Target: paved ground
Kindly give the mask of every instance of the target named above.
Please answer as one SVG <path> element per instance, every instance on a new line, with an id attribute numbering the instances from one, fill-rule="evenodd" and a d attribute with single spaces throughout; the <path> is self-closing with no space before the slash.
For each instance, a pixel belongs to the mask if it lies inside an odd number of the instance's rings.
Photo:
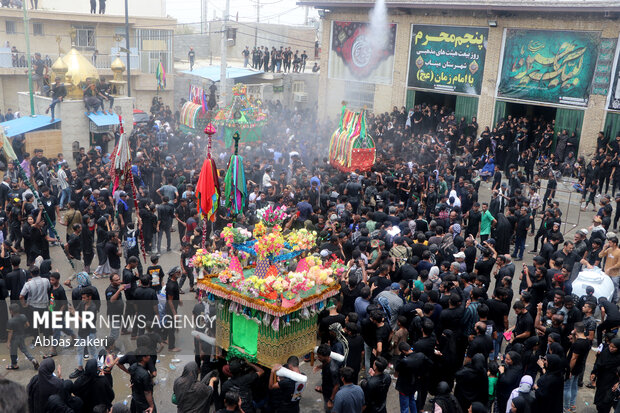
<path id="1" fill-rule="evenodd" d="M 178 337 L 177 345 L 183 349 L 182 354 L 172 354 L 164 350 L 157 365 L 158 373 L 155 395 L 155 401 L 160 412 L 176 412 L 170 401 L 173 381 L 181 374 L 184 363 L 193 359 L 193 344 L 192 337 L 186 335 Z M 565 238 L 572 239 L 575 229 L 589 226 L 593 212 L 579 212 L 579 197 L 570 191 L 570 182 L 565 184 L 560 183 L 559 188 L 569 192 L 559 192 L 556 197 L 561 203 L 566 224 L 562 229 L 565 233 Z M 313 373 L 310 365 L 304 364 L 301 370 L 309 376 L 309 385 L 302 398 L 302 411 L 312 413 L 322 411 L 322 400 L 320 395 L 313 391 L 314 386 L 320 379 L 319 373 Z M 113 371 L 116 397 L 116 401 L 125 400 L 129 401 L 131 392 L 127 375 L 118 369 Z M 26 385 L 34 373 L 31 365 L 22 356 L 19 363 L 20 370 L 7 372 L 6 377 Z M 66 379 L 76 366 L 76 358 L 72 349 L 62 351 L 56 359 L 56 364 L 62 366 L 63 376 Z M 71 269 L 59 247 L 52 247 L 53 267 L 61 273 L 63 281 L 71 273 Z M 172 252 L 163 254 L 160 263 L 166 272 L 180 260 L 178 233 L 173 233 L 174 243 Z M 579 391 L 578 412 L 594 412 L 593 399 L 593 391 L 584 388 Z M 193 306 L 193 295 L 186 294 L 181 297 L 185 305 L 181 307 L 181 314 L 188 314 Z M 388 402 L 388 412 L 398 411 L 398 399 L 396 391 L 390 391 Z M 123 352 L 135 349 L 135 343 L 126 336 L 121 336 L 119 345 Z M 490 198 L 489 185 L 482 183 L 479 200 L 484 202 Z M 8 364 L 8 352 L 5 345 L 0 344 L 0 358 L 3 364 Z M 108 284 L 108 280 L 92 280 L 102 295 Z M 43 348 L 35 348 L 33 352 L 39 360 L 47 349 Z M 108 331 L 98 331 L 98 337 L 105 337 Z M 588 372 L 594 359 L 594 354 L 590 354 Z M 533 239 L 529 238 L 526 251 L 531 249 Z M 515 276 L 515 289 L 519 281 Z M 531 260 L 532 255 L 527 255 L 526 260 Z"/>

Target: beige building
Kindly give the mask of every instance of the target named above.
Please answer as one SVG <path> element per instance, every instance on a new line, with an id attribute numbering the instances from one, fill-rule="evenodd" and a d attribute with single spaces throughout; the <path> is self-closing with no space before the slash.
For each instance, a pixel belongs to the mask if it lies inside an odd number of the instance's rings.
<path id="1" fill-rule="evenodd" d="M 126 53 L 119 53 L 119 47 L 125 47 L 125 19 L 119 7 L 111 9 L 117 14 L 92 14 L 45 9 L 29 10 L 29 25 L 31 54 L 38 52 L 53 63 L 59 55 L 64 56 L 71 48 L 71 32 L 75 33 L 75 48 L 89 59 L 98 70 L 100 74 L 111 80 L 113 74 L 109 67 L 118 55 L 126 65 Z M 153 97 L 158 94 L 164 98 L 165 103 L 172 105 L 174 84 L 173 67 L 173 36 L 176 20 L 162 16 L 162 4 L 156 2 L 152 7 L 150 2 L 136 1 L 130 10 L 129 24 L 130 28 L 131 71 L 132 95 L 135 99 L 135 108 L 148 111 Z M 22 9 L 8 8 L 0 8 L 0 108 L 4 114 L 7 108 L 15 110 L 17 106 L 17 93 L 28 90 L 27 76 L 25 72 L 26 60 L 25 54 L 26 48 L 23 14 Z M 157 90 L 156 70 L 160 60 L 167 74 L 166 89 L 162 91 Z M 45 7 L 48 2 L 51 7 L 60 8 L 64 3 L 56 3 L 45 0 L 39 7 Z M 143 7 L 144 12 L 130 13 L 137 6 Z M 14 46 L 18 51 L 11 50 Z"/>
<path id="2" fill-rule="evenodd" d="M 501 117 L 526 115 L 543 116 L 556 122 L 556 129 L 566 129 L 581 136 L 579 152 L 588 155 L 594 150 L 598 130 L 614 137 L 620 130 L 620 88 L 618 84 L 618 39 L 620 32 L 620 3 L 612 0 L 479 0 L 469 1 L 439 0 L 431 2 L 416 0 L 389 0 L 387 10 L 388 32 L 375 32 L 369 23 L 369 12 L 376 2 L 368 0 L 300 0 L 297 4 L 317 7 L 323 20 L 319 108 L 322 116 L 333 116 L 339 109 L 342 99 L 350 106 L 364 107 L 380 112 L 391 111 L 393 106 L 410 108 L 421 102 L 442 104 L 455 109 L 456 116 L 477 117 L 480 127 L 491 126 Z"/>

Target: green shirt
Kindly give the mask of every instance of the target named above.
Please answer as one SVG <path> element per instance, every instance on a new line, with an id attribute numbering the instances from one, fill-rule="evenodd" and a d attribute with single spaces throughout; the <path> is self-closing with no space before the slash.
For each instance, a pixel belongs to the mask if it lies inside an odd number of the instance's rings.
<path id="1" fill-rule="evenodd" d="M 495 390 L 498 379 L 498 377 L 488 377 L 488 389 L 489 401 L 491 401 L 491 402 L 495 400 Z"/>
<path id="2" fill-rule="evenodd" d="M 486 210 L 482 216 L 481 220 L 480 235 L 490 235 L 492 222 L 494 219 L 489 210 Z"/>

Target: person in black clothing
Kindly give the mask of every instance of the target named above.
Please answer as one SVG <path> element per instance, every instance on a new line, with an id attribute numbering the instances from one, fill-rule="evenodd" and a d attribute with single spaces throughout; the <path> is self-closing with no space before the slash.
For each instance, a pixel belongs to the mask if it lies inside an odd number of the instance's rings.
<path id="1" fill-rule="evenodd" d="M 601 313 L 601 318 L 602 322 L 598 326 L 596 331 L 596 335 L 597 341 L 599 345 L 603 342 L 602 337 L 604 331 L 609 331 L 614 328 L 620 326 L 620 311 L 617 305 L 611 302 L 604 297 L 600 297 L 598 300 L 599 306 Z"/>
<path id="2" fill-rule="evenodd" d="M 391 377 L 384 372 L 388 365 L 387 360 L 382 357 L 378 357 L 375 361 L 372 367 L 368 373 L 370 377 L 361 381 L 360 386 L 364 392 L 365 402 L 364 413 L 387 413 L 386 402 L 387 395 L 391 384 Z"/>
<path id="3" fill-rule="evenodd" d="M 361 368 L 362 356 L 364 349 L 364 338 L 359 334 L 360 328 L 356 322 L 347 322 L 345 325 L 345 338 L 347 342 L 349 351 L 347 357 L 345 365 L 352 368 L 356 374 L 356 378 L 358 376 Z"/>
<path id="4" fill-rule="evenodd" d="M 105 295 L 107 304 L 107 315 L 111 320 L 110 337 L 116 339 L 119 337 L 120 329 L 120 320 L 117 319 L 124 313 L 124 305 L 122 295 L 122 293 L 128 285 L 126 284 L 122 284 L 120 276 L 117 274 L 112 274 L 110 277 L 110 284 L 105 291 Z"/>
<path id="5" fill-rule="evenodd" d="M 468 411 L 472 402 L 476 401 L 487 404 L 488 398 L 488 382 L 486 364 L 486 357 L 478 353 L 473 356 L 471 363 L 465 364 L 456 374 L 456 385 L 454 393 L 463 411 Z"/>
<path id="6" fill-rule="evenodd" d="M 166 296 L 165 317 L 167 322 L 171 323 L 172 319 L 176 318 L 178 306 L 182 304 L 180 301 L 180 288 L 177 280 L 181 273 L 180 267 L 175 266 L 168 273 L 169 278 L 166 284 Z M 182 349 L 175 347 L 175 330 L 173 326 L 174 325 L 164 326 L 163 335 L 165 340 L 167 336 L 168 344 L 168 351 L 177 352 Z"/>
<path id="7" fill-rule="evenodd" d="M 534 334 L 534 322 L 530 314 L 521 301 L 517 301 L 513 304 L 513 308 L 517 316 L 516 323 L 512 331 L 513 335 L 512 339 L 510 340 L 510 344 L 519 343 L 523 343 L 528 338 Z"/>
<path id="8" fill-rule="evenodd" d="M 70 259 L 81 260 L 82 240 L 81 241 L 82 224 L 74 224 L 72 228 L 74 233 L 70 235 L 67 242 L 64 247 L 65 251 L 68 255 Z"/>
<path id="9" fill-rule="evenodd" d="M 105 105 L 104 101 L 109 101 L 109 109 L 110 115 L 114 104 L 114 98 L 111 94 L 111 84 L 107 83 L 104 76 L 100 76 L 99 82 L 97 86 L 97 90 L 98 96 L 101 102 L 101 106 L 104 114 L 108 114 L 105 110 Z M 100 3 L 103 2 L 103 7 L 105 11 L 105 0 L 100 0 Z"/>
<path id="10" fill-rule="evenodd" d="M 194 64 L 195 60 L 195 52 L 192 46 L 190 49 L 188 53 L 188 57 L 190 66 L 190 71 L 194 70 L 193 69 Z"/>
<path id="11" fill-rule="evenodd" d="M 226 394 L 229 391 L 237 391 L 241 399 L 241 403 L 240 406 L 244 413 L 252 413 L 256 412 L 253 402 L 252 387 L 264 373 L 263 369 L 257 365 L 245 361 L 240 359 L 232 359 L 229 363 L 228 367 L 232 378 L 222 384 L 222 393 Z"/>
<path id="12" fill-rule="evenodd" d="M 430 360 L 422 353 L 414 353 L 409 344 L 405 342 L 399 343 L 400 359 L 395 363 L 394 367 L 397 377 L 395 388 L 399 393 L 399 402 L 401 411 L 407 411 L 408 408 L 410 412 L 417 411 L 417 406 L 415 398 L 416 391 L 419 385 L 419 381 L 430 364 Z"/>
<path id="13" fill-rule="evenodd" d="M 158 312 L 157 308 L 158 304 L 157 292 L 150 287 L 150 279 L 146 274 L 140 278 L 140 286 L 137 287 L 133 293 L 133 298 L 136 302 L 138 314 L 142 315 L 147 325 L 152 325 L 154 318 Z M 137 335 L 143 335 L 145 330 L 142 326 L 137 326 Z"/>
<path id="14" fill-rule="evenodd" d="M 125 309 L 124 317 L 132 317 L 137 314 L 139 314 L 134 296 L 134 294 L 137 288 L 137 280 L 136 271 L 139 261 L 137 257 L 133 256 L 128 258 L 126 265 L 122 272 L 122 282 L 124 285 L 125 298 L 127 302 Z M 137 337 L 137 325 L 135 323 L 131 332 L 132 337 Z M 128 330 L 123 330 L 121 334 L 128 334 Z"/>
<path id="15" fill-rule="evenodd" d="M 110 268 L 112 273 L 120 273 L 121 263 L 120 257 L 122 256 L 121 240 L 119 238 L 116 232 L 110 231 L 108 234 L 108 240 L 105 244 L 104 249 L 108 262 Z"/>
<path id="16" fill-rule="evenodd" d="M 150 360 L 150 355 L 146 355 L 145 351 L 138 348 L 136 358 L 138 362 L 130 366 L 129 370 L 132 393 L 131 404 L 131 412 L 142 412 L 146 410 L 155 413 L 156 411 L 153 395 L 153 384 L 152 379 L 146 367 Z"/>
<path id="17" fill-rule="evenodd" d="M 54 122 L 55 118 L 55 107 L 58 103 L 62 102 L 67 95 L 67 90 L 64 84 L 61 83 L 61 78 L 57 76 L 55 79 L 55 82 L 51 89 L 52 101 L 48 108 L 45 110 L 46 115 L 51 110 L 51 118 L 50 122 Z"/>
<path id="18" fill-rule="evenodd" d="M 18 302 L 21 291 L 28 279 L 28 274 L 26 270 L 20 268 L 21 259 L 19 255 L 12 255 L 10 259 L 13 270 L 7 274 L 5 281 L 6 287 L 10 292 L 9 296 L 12 303 L 13 302 Z"/>
<path id="19" fill-rule="evenodd" d="M 188 218 L 191 216 L 190 210 L 187 204 L 187 198 L 181 198 L 179 202 L 179 206 L 175 209 L 174 216 L 178 223 L 179 241 L 182 243 L 187 241 L 184 238 L 186 233 L 187 223 Z"/>
<path id="20" fill-rule="evenodd" d="M 157 242 L 157 254 L 161 253 L 161 244 L 164 234 L 166 235 L 167 247 L 167 252 L 171 252 L 171 228 L 172 224 L 175 214 L 174 207 L 169 203 L 169 199 L 167 196 L 163 196 L 161 204 L 157 206 L 158 217 L 157 228 L 158 237 Z"/>
<path id="21" fill-rule="evenodd" d="M 296 382 L 290 378 L 277 376 L 277 371 L 282 367 L 286 368 L 296 373 L 300 373 L 299 366 L 299 360 L 295 355 L 288 358 L 287 362 L 284 366 L 276 365 L 272 368 L 269 380 L 269 390 L 271 391 L 270 404 L 272 405 L 273 413 L 299 413 L 300 409 L 299 404 L 301 399 L 301 395 L 296 388 Z"/>

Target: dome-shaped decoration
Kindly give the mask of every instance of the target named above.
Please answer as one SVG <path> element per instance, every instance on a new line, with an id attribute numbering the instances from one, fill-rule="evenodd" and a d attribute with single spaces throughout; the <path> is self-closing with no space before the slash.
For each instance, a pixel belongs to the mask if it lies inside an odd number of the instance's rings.
<path id="1" fill-rule="evenodd" d="M 67 66 L 64 62 L 61 57 L 58 57 L 56 61 L 54 63 L 51 68 L 52 70 L 52 75 L 53 73 L 51 80 L 54 81 L 56 77 L 60 77 L 61 81 L 62 82 L 66 82 L 66 78 L 65 77 L 68 71 L 68 67 Z"/>
<path id="2" fill-rule="evenodd" d="M 62 60 L 68 68 L 67 75 L 71 79 L 69 84 L 65 84 L 68 86 L 68 93 L 71 98 L 79 99 L 83 98 L 82 85 L 88 79 L 99 79 L 99 74 L 97 70 L 88 59 L 83 56 L 79 51 L 74 48 L 72 48 L 67 55 L 64 56 Z M 67 78 L 67 83 L 70 81 Z"/>
<path id="3" fill-rule="evenodd" d="M 120 57 L 118 57 L 112 62 L 111 67 L 111 68 L 114 72 L 115 69 L 119 69 L 122 71 L 124 71 L 126 67 Z"/>
<path id="4" fill-rule="evenodd" d="M 114 74 L 114 78 L 113 76 L 114 81 L 123 81 L 123 72 L 124 72 L 126 68 L 124 64 L 118 56 L 112 63 L 110 67 Z"/>

